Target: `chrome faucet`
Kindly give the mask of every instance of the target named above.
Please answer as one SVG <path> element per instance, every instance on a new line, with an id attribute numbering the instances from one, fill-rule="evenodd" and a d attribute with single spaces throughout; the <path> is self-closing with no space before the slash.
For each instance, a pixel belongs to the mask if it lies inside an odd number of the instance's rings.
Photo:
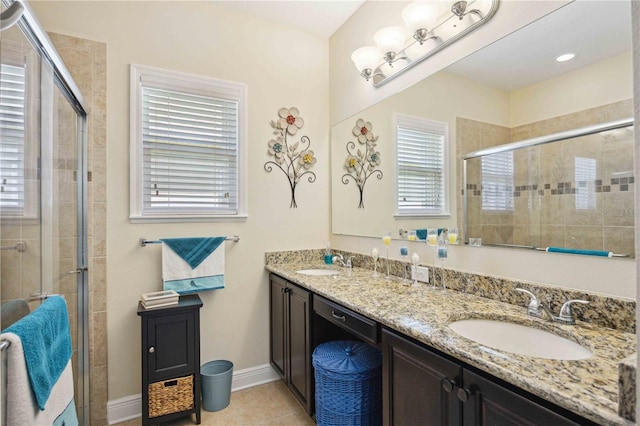
<path id="1" fill-rule="evenodd" d="M 544 305 L 533 293 L 528 290 L 520 288 L 516 288 L 515 290 L 526 294 L 530 296 L 530 301 L 528 305 L 528 314 L 535 317 L 542 318 L 546 312 L 546 314 L 549 320 L 567 325 L 575 325 L 575 319 L 572 308 L 572 304 L 576 303 L 585 304 L 589 304 L 589 302 L 584 300 L 570 300 L 564 303 L 561 308 L 558 316 L 553 315 L 548 306 Z"/>
<path id="2" fill-rule="evenodd" d="M 345 262 L 343 257 L 342 254 L 336 254 L 332 259 L 333 263 L 337 263 L 344 267 L 346 267 L 349 273 L 351 272 L 352 266 L 352 258 L 350 255 Z"/>

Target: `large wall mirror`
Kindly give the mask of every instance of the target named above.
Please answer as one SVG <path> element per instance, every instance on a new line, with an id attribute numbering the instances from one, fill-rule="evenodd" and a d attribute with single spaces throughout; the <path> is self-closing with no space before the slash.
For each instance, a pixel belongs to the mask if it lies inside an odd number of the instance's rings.
<path id="1" fill-rule="evenodd" d="M 483 149 L 587 126 L 632 117 L 632 92 L 631 19 L 629 1 L 590 1 L 576 0 L 465 58 L 437 73 L 334 126 L 331 133 L 332 199 L 332 230 L 334 234 L 379 237 L 389 231 L 394 238 L 407 238 L 400 230 L 448 227 L 464 228 L 462 159 L 466 154 Z M 438 200 L 442 208 L 430 216 L 399 211 L 397 177 L 403 154 L 397 150 L 398 124 L 404 122 L 418 122 L 417 128 L 436 129 L 446 142 L 441 154 L 445 166 L 438 178 L 447 190 L 442 193 L 426 194 Z M 615 158 L 608 158 L 606 145 L 597 145 L 597 157 L 604 165 L 624 160 L 619 169 L 629 186 L 612 199 L 598 198 L 598 214 L 589 218 L 600 223 L 600 230 L 592 229 L 592 233 L 602 232 L 609 212 L 617 235 L 633 235 L 634 217 L 626 212 L 633 211 L 632 138 L 628 138 L 623 153 L 617 152 Z M 371 172 L 358 179 L 344 177 L 348 174 L 355 175 L 355 169 L 349 169 L 358 148 L 366 162 L 365 167 Z M 576 163 L 552 156 L 547 166 L 570 174 Z M 539 236 L 554 232 L 553 225 L 539 219 L 530 234 Z M 618 246 L 633 256 L 633 238 Z M 555 58 L 564 53 L 575 53 L 573 60 L 558 62 Z M 374 149 L 366 152 L 366 141 L 367 137 L 376 139 Z M 583 244 L 578 248 L 603 250 L 601 242 L 590 248 Z M 567 183 L 562 179 L 552 184 Z M 499 10 L 494 19 L 501 19 Z M 357 133 L 361 127 L 366 135 Z"/>

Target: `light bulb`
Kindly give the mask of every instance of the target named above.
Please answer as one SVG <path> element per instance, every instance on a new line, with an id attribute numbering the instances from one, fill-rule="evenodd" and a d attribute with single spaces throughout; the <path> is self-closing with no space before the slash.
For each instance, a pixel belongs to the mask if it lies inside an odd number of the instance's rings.
<path id="1" fill-rule="evenodd" d="M 436 1 L 414 1 L 405 7 L 402 12 L 402 18 L 410 33 L 413 34 L 418 30 L 423 29 L 430 31 L 434 25 L 440 14 L 441 5 Z"/>
<path id="2" fill-rule="evenodd" d="M 407 38 L 406 30 L 402 27 L 398 26 L 392 26 L 390 27 L 386 27 L 379 30 L 374 34 L 374 41 L 384 54 L 392 53 L 395 54 L 399 52 L 404 46 L 405 41 Z"/>
<path id="3" fill-rule="evenodd" d="M 359 72 L 363 72 L 366 70 L 374 70 L 382 59 L 382 54 L 378 48 L 374 46 L 367 46 L 359 48 L 352 53 L 351 58 Z"/>

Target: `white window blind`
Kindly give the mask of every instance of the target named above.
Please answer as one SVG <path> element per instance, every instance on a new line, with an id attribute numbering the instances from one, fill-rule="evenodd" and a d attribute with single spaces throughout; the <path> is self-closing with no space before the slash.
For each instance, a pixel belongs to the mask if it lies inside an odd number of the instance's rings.
<path id="1" fill-rule="evenodd" d="M 488 155 L 482 157 L 481 169 L 482 173 L 482 209 L 488 211 L 513 211 L 514 207 L 514 161 L 513 152 L 509 151 Z"/>
<path id="2" fill-rule="evenodd" d="M 596 160 L 591 158 L 575 157 L 575 180 L 576 184 L 575 199 L 575 206 L 576 210 L 581 210 L 596 209 L 596 199 L 595 184 L 597 169 L 596 171 L 597 165 Z"/>
<path id="3" fill-rule="evenodd" d="M 23 216 L 25 208 L 25 78 L 26 74 L 24 66 L 16 66 L 2 63 L 0 67 L 0 208 L 3 217 L 10 216 Z"/>
<path id="4" fill-rule="evenodd" d="M 448 215 L 447 190 L 447 169 L 446 165 L 448 132 L 446 124 L 396 114 L 397 178 L 397 210 L 399 215 Z"/>
<path id="5" fill-rule="evenodd" d="M 137 145 L 132 151 L 132 157 L 139 156 L 132 168 L 139 177 L 136 189 L 132 188 L 132 196 L 138 190 L 139 199 L 132 200 L 132 218 L 145 218 L 231 217 L 240 215 L 244 207 L 243 146 L 245 134 L 244 127 L 244 86 L 215 80 L 162 71 L 156 73 L 154 69 L 132 67 L 132 74 L 137 73 L 132 83 L 139 86 L 139 124 L 134 126 L 139 140 L 135 141 Z"/>

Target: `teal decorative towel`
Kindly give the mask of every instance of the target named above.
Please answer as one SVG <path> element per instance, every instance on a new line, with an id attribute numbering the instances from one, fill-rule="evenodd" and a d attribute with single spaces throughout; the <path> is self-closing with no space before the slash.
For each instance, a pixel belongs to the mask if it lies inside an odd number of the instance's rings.
<path id="1" fill-rule="evenodd" d="M 225 241 L 225 237 L 208 237 L 206 238 L 183 238 L 161 239 L 162 242 L 171 248 L 171 249 L 194 269 L 200 265 L 208 256 L 216 250 L 219 245 Z"/>
<path id="2" fill-rule="evenodd" d="M 417 239 L 422 240 L 426 240 L 428 231 L 427 229 L 416 229 L 416 233 Z M 439 237 L 443 230 L 443 228 L 437 228 L 437 234 Z"/>
<path id="3" fill-rule="evenodd" d="M 57 382 L 70 359 L 72 354 L 71 340 L 66 302 L 61 296 L 53 296 L 44 300 L 42 304 L 30 314 L 24 317 L 3 331 L 13 333 L 19 337 L 22 343 L 30 385 L 40 410 L 43 410 L 53 387 Z"/>
<path id="4" fill-rule="evenodd" d="M 204 291 L 224 288 L 224 269 L 225 249 L 224 245 L 225 237 L 216 237 L 214 238 L 199 238 L 163 239 L 162 256 L 162 273 L 164 290 L 173 290 L 180 294 L 189 294 Z"/>
<path id="5" fill-rule="evenodd" d="M 612 252 L 597 250 L 572 249 L 568 248 L 552 247 L 547 247 L 546 252 L 550 252 L 587 255 L 606 257 L 612 257 L 613 253 Z"/>

